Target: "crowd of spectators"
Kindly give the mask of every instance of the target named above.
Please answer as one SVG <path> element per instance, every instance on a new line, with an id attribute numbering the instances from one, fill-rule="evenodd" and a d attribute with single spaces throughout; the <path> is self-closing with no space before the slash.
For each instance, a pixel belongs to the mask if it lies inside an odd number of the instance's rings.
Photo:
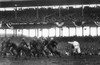
<path id="1" fill-rule="evenodd" d="M 100 12 L 100 7 L 92 8 L 88 7 L 84 7 L 84 9 L 80 8 L 75 8 L 69 7 L 69 9 L 61 9 L 63 8 L 59 9 L 53 9 L 49 8 L 47 9 L 43 8 L 39 9 L 27 9 L 23 10 L 11 11 L 0 11 L 0 20 L 6 23 L 12 23 L 10 22 L 17 23 L 15 22 L 24 23 L 30 23 L 45 22 L 50 22 L 52 23 L 61 21 L 59 22 L 65 22 L 76 21 L 80 21 L 84 20 L 88 22 L 91 21 L 99 21 L 100 19 L 100 15 L 99 10 Z"/>

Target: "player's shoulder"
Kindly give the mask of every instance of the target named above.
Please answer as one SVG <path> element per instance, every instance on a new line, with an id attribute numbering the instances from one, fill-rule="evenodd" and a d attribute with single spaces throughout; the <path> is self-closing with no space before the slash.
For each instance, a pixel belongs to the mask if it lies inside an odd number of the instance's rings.
<path id="1" fill-rule="evenodd" d="M 78 41 L 74 41 L 72 42 L 76 42 Z"/>
<path id="2" fill-rule="evenodd" d="M 74 43 L 78 43 L 78 41 L 74 41 Z"/>

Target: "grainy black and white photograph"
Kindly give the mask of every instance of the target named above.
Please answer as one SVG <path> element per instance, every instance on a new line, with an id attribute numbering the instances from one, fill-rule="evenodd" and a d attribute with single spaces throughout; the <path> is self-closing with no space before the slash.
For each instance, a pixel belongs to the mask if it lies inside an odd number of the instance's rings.
<path id="1" fill-rule="evenodd" d="M 100 65 L 100 0 L 0 0 L 0 65 Z"/>

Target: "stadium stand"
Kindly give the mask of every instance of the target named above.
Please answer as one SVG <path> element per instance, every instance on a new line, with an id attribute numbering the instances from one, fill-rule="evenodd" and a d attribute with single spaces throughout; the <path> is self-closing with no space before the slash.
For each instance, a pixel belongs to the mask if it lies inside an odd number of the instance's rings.
<path id="1" fill-rule="evenodd" d="M 49 22 L 54 23 L 59 21 L 60 19 L 60 22 L 64 22 L 77 21 L 81 22 L 83 20 L 87 21 L 85 22 L 93 21 L 94 22 L 96 20 L 100 21 L 99 20 L 100 16 L 99 12 L 100 8 L 99 7 L 95 8 L 93 8 L 85 7 L 84 10 L 84 16 L 82 16 L 82 11 L 81 13 L 82 9 L 83 8 L 74 9 L 76 8 L 69 8 L 69 10 L 67 9 L 61 9 L 61 14 L 60 12 L 61 16 L 59 19 L 59 9 L 54 9 L 56 10 L 52 9 L 43 9 L 45 8 L 41 9 L 40 10 L 39 8 L 37 13 L 37 9 L 29 9 L 18 11 L 17 12 L 17 16 L 16 14 L 17 18 L 16 20 L 15 15 L 16 12 L 14 11 L 5 11 L 1 12 L 1 17 L 0 15 L 1 19 L 2 20 L 6 23 L 11 23 L 15 22 L 24 23 L 31 23 L 42 22 L 46 21 L 44 22 Z"/>

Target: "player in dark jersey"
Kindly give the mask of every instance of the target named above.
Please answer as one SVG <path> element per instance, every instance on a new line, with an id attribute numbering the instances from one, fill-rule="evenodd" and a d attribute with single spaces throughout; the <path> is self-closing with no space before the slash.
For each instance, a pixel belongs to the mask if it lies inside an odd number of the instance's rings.
<path id="1" fill-rule="evenodd" d="M 23 37 L 22 40 L 20 44 L 19 45 L 19 46 L 28 47 L 28 45 Z"/>
<path id="2" fill-rule="evenodd" d="M 37 43 L 36 39 L 34 39 L 30 41 L 30 48 L 31 52 L 35 57 L 37 53 L 37 47 L 38 43 Z"/>
<path id="3" fill-rule="evenodd" d="M 58 43 L 57 43 L 52 37 L 50 41 L 47 46 L 47 47 L 50 51 L 52 54 L 59 55 L 60 57 L 60 52 L 59 52 L 56 50 L 57 48 Z"/>

